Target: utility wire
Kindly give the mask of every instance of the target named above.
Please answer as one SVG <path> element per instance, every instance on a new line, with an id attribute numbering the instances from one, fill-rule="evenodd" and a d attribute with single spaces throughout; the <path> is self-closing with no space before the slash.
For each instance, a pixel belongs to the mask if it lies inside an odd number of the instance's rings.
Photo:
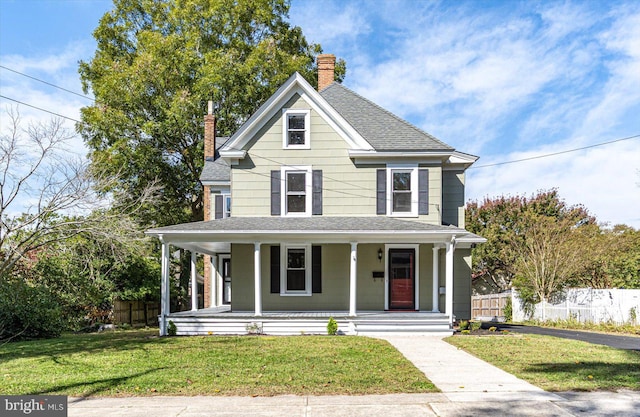
<path id="1" fill-rule="evenodd" d="M 636 135 L 618 139 L 577 148 L 546 154 L 515 160 L 496 163 L 476 166 L 473 166 L 467 169 L 478 169 L 483 168 L 503 165 L 516 163 L 545 158 L 559 155 L 578 151 L 593 148 L 610 144 L 618 142 L 640 138 L 640 134 Z"/>
<path id="2" fill-rule="evenodd" d="M 43 80 L 29 75 L 7 67 L 0 64 L 0 68 L 7 70 L 20 75 L 34 80 L 50 86 L 61 90 L 75 95 L 94 102 L 96 100 L 92 98 L 85 95 L 59 86 Z"/>
<path id="3" fill-rule="evenodd" d="M 3 98 L 17 103 L 29 107 L 45 112 L 49 113 L 56 116 L 76 122 L 77 123 L 84 123 L 80 121 L 70 117 L 59 114 L 33 105 L 28 104 L 18 100 L 2 95 L 0 95 L 0 98 Z"/>

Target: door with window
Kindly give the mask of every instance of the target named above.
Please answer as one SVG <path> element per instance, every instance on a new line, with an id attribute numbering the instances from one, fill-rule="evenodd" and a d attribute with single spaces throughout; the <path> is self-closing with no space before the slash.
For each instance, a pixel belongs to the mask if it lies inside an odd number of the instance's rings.
<path id="1" fill-rule="evenodd" d="M 392 310 L 415 310 L 415 249 L 389 249 L 389 269 L 388 273 L 389 279 L 389 308 Z"/>
<path id="2" fill-rule="evenodd" d="M 222 262 L 221 274 L 222 276 L 222 304 L 231 304 L 231 268 L 230 257 L 224 257 L 221 262 Z"/>

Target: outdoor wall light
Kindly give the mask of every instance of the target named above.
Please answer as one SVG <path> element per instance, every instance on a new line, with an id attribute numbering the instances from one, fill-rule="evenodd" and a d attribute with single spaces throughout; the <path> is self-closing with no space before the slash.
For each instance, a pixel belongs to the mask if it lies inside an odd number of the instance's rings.
<path id="1" fill-rule="evenodd" d="M 381 248 L 379 248 L 378 253 L 378 260 L 381 262 L 383 256 L 383 252 Z"/>

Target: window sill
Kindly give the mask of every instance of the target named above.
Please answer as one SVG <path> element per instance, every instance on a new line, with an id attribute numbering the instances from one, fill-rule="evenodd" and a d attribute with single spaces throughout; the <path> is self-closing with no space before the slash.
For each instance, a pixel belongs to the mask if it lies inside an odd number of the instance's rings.
<path id="1" fill-rule="evenodd" d="M 419 216 L 418 214 L 414 213 L 405 213 L 401 212 L 399 213 L 393 213 L 388 216 L 389 217 L 394 217 L 413 218 L 418 218 Z"/>
<path id="2" fill-rule="evenodd" d="M 289 293 L 281 293 L 278 295 L 285 297 L 303 297 L 312 296 L 312 293 L 306 293 L 308 292 L 301 293 L 303 292 L 297 293 L 287 292 Z"/>

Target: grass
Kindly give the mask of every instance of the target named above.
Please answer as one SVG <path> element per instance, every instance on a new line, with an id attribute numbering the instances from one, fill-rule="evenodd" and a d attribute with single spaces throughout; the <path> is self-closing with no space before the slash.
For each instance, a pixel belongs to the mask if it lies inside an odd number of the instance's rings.
<path id="1" fill-rule="evenodd" d="M 536 326 L 587 331 L 606 333 L 615 333 L 636 336 L 640 336 L 640 325 L 627 323 L 625 324 L 618 324 L 610 322 L 599 323 L 581 322 L 574 320 L 550 320 L 546 321 L 531 320 L 521 324 Z"/>
<path id="2" fill-rule="evenodd" d="M 57 339 L 9 343 L 0 346 L 0 384 L 3 394 L 55 394 L 81 396 L 207 395 L 269 396 L 283 394 L 310 395 L 407 393 L 439 391 L 429 380 L 386 341 L 360 337 L 296 336 L 290 337 L 242 336 L 221 336 L 159 338 L 156 331 L 121 331 L 108 333 L 77 335 L 66 335 Z"/>
<path id="3" fill-rule="evenodd" d="M 640 352 L 615 349 L 604 346 L 546 336 L 510 334 L 512 335 L 449 337 L 446 341 L 516 376 L 548 391 L 584 391 L 629 389 L 640 390 Z"/>

